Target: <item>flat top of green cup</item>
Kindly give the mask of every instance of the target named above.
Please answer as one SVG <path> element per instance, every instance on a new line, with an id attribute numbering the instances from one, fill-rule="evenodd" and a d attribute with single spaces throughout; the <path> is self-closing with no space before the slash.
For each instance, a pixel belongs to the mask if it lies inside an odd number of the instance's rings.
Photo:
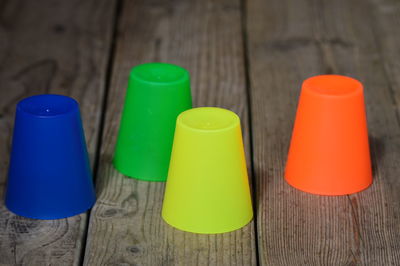
<path id="1" fill-rule="evenodd" d="M 221 108 L 213 107 L 202 107 L 190 109 L 182 113 L 178 117 L 178 122 L 182 125 L 192 130 L 206 132 L 216 132 L 221 131 L 228 130 L 235 127 L 240 124 L 240 120 L 238 116 L 233 112 L 229 110 Z"/>
<path id="2" fill-rule="evenodd" d="M 132 69 L 130 76 L 135 79 L 142 82 L 161 85 L 164 84 L 179 83 L 187 81 L 189 78 L 189 72 L 185 69 L 181 67 L 172 64 L 164 63 L 149 63 L 145 64 L 139 65 Z"/>

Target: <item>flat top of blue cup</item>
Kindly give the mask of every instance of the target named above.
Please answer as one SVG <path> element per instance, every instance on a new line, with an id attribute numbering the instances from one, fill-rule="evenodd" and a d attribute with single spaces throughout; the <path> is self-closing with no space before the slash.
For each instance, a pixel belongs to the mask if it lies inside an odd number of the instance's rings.
<path id="1" fill-rule="evenodd" d="M 72 98 L 67 96 L 52 94 L 45 94 L 41 95 L 37 95 L 26 98 L 20 101 L 17 106 L 17 110 L 39 117 L 52 117 L 64 115 L 78 110 L 78 103 Z"/>
<path id="2" fill-rule="evenodd" d="M 165 63 L 148 63 L 142 64 L 137 66 L 132 69 L 131 73 L 131 77 L 142 82 L 153 84 L 166 84 L 186 82 L 189 78 L 189 72 L 185 69 L 176 65 Z"/>

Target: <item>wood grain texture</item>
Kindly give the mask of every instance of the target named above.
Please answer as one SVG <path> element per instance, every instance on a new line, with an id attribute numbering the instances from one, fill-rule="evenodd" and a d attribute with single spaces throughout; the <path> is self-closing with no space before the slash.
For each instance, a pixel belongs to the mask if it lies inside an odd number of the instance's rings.
<path id="1" fill-rule="evenodd" d="M 111 37 L 114 5 L 114 1 L 52 1 L 48 0 L 34 1 L 0 1 L 0 199 L 0 265 L 78 265 L 82 255 L 82 243 L 86 229 L 87 215 L 83 214 L 66 219 L 44 221 L 40 220 L 27 219 L 14 215 L 5 208 L 3 199 L 7 173 L 15 107 L 16 103 L 24 97 L 42 93 L 55 93 L 71 96 L 79 101 L 90 155 L 93 162 L 97 144 L 99 122 L 105 86 L 104 82 Z"/>
<path id="2" fill-rule="evenodd" d="M 209 0 L 187 1 L 163 1 L 159 0 L 145 1 L 124 1 L 122 8 L 123 12 L 119 27 L 111 86 L 108 99 L 105 128 L 102 144 L 101 159 L 101 166 L 97 184 L 98 201 L 91 214 L 85 259 L 84 265 L 256 265 L 254 227 L 253 222 L 241 230 L 230 233 L 215 235 L 202 235 L 187 233 L 174 229 L 163 222 L 161 218 L 161 210 L 165 183 L 145 182 L 127 178 L 117 172 L 111 164 L 129 72 L 134 65 L 147 62 L 158 61 L 178 64 L 188 69 L 192 76 L 192 93 L 195 106 L 218 106 L 230 109 L 238 113 L 242 120 L 245 141 L 245 145 L 249 147 L 246 93 L 241 28 L 240 3 L 236 0 L 213 1 Z M 250 159 L 247 149 L 248 163 Z"/>
<path id="3" fill-rule="evenodd" d="M 398 2 L 389 0 L 351 1 L 342 0 L 332 1 L 248 0 L 247 7 L 248 12 L 247 23 L 251 89 L 251 109 L 253 129 L 254 159 L 257 192 L 259 253 L 261 265 L 400 265 L 400 228 L 399 224 L 400 206 L 399 158 L 400 144 L 399 111 L 400 75 L 398 46 L 400 33 L 399 26 L 400 7 Z M 294 189 L 285 183 L 283 174 L 301 83 L 306 77 L 326 73 L 334 73 L 352 76 L 364 82 L 374 177 L 374 183 L 368 190 L 352 195 L 335 197 L 310 195 Z"/>

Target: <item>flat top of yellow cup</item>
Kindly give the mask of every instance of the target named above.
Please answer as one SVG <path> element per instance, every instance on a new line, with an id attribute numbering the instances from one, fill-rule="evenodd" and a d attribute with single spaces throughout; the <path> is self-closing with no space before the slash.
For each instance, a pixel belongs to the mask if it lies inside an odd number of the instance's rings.
<path id="1" fill-rule="evenodd" d="M 181 67 L 172 64 L 164 63 L 147 63 L 145 64 L 139 65 L 133 68 L 130 75 L 132 79 L 133 78 L 141 82 L 163 85 L 164 84 L 179 83 L 187 81 L 189 78 L 189 72 L 185 69 Z"/>
<path id="2" fill-rule="evenodd" d="M 202 107 L 190 109 L 184 112 L 179 115 L 177 121 L 182 125 L 192 130 L 201 131 L 207 131 L 212 132 L 221 131 L 225 130 L 230 129 L 238 125 L 240 121 L 239 117 L 233 112 L 225 109 L 214 107 Z"/>

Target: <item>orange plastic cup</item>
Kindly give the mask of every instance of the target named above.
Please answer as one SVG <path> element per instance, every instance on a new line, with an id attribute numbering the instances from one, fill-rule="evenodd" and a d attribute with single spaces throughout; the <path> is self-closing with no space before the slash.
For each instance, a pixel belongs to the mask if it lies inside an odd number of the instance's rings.
<path id="1" fill-rule="evenodd" d="M 321 75 L 307 79 L 303 83 L 292 136 L 285 173 L 285 179 L 291 186 L 306 192 L 323 195 L 342 195 L 358 192 L 368 187 L 372 182 L 372 175 L 365 108 L 363 92 L 363 85 L 358 81 L 349 77 L 337 75 Z"/>

